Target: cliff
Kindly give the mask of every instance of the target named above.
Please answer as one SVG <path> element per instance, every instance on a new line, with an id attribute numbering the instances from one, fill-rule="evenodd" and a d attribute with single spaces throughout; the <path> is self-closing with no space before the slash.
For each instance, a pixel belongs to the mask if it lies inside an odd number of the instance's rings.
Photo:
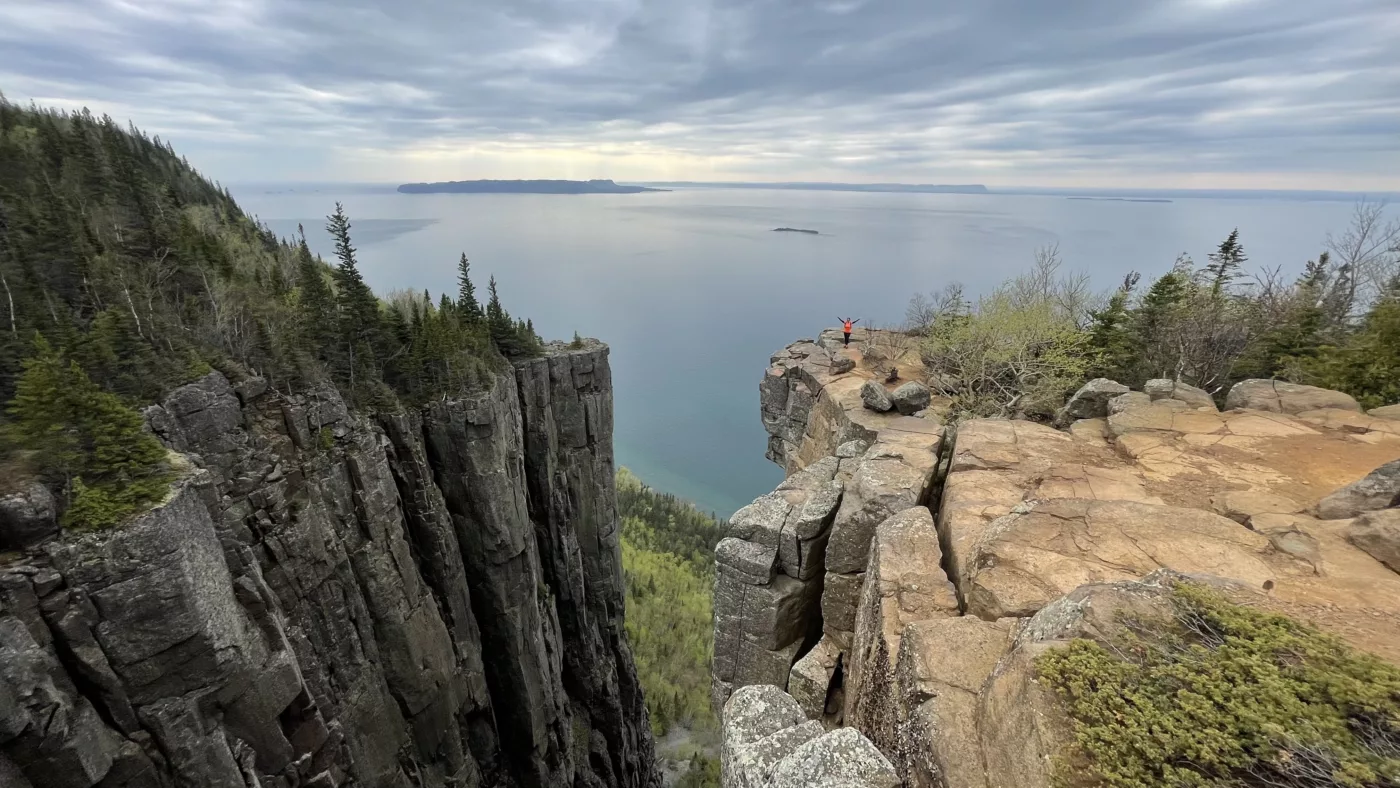
<path id="1" fill-rule="evenodd" d="M 833 330 L 778 351 L 760 385 L 761 418 L 770 436 L 767 456 L 788 472 L 778 488 L 735 513 L 717 552 L 713 696 L 724 715 L 724 785 L 757 787 L 795 784 L 793 775 L 857 785 L 1048 788 L 1069 744 L 1066 712 L 1035 676 L 1035 658 L 1078 637 L 1110 642 L 1122 628 L 1114 610 L 1169 617 L 1171 590 L 1183 577 L 1214 584 L 1238 604 L 1307 622 L 1359 650 L 1400 664 L 1400 504 L 1400 425 L 1392 406 L 1365 413 L 1346 394 L 1276 381 L 1246 380 L 1231 389 L 1222 412 L 1204 391 L 1162 379 L 1137 392 L 1107 380 L 1091 381 L 1065 405 L 1055 426 L 984 418 L 945 425 L 937 402 L 915 381 L 922 376 L 916 348 L 876 332 L 858 332 L 848 348 Z"/>
<path id="2" fill-rule="evenodd" d="M 517 363 L 482 394 L 373 418 L 351 412 L 330 386 L 287 397 L 256 377 L 233 384 L 217 373 L 180 388 L 146 412 L 148 422 L 186 469 L 165 503 L 117 530 L 65 536 L 15 557 L 0 569 L 0 784 L 22 788 L 381 786 L 657 786 L 648 720 L 623 627 L 623 594 L 613 476 L 611 383 L 607 347 L 593 341 L 580 350 L 553 346 L 545 357 Z"/>

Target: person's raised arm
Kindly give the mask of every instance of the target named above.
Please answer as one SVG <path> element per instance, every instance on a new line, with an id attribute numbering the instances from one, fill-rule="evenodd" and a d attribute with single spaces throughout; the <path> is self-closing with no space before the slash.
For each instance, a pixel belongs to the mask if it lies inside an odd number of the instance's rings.
<path id="1" fill-rule="evenodd" d="M 861 319 L 856 319 L 852 321 L 851 320 L 852 324 L 853 325 L 859 322 L 860 320 Z"/>

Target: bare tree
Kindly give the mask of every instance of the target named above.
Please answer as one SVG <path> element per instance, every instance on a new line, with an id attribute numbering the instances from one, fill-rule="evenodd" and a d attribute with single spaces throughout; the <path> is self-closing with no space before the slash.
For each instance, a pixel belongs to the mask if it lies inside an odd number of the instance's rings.
<path id="1" fill-rule="evenodd" d="M 1349 316 L 1366 308 L 1400 270 L 1400 219 L 1385 220 L 1385 202 L 1370 202 L 1363 199 L 1354 206 L 1349 226 L 1341 235 L 1327 234 L 1326 244 L 1337 269 L 1348 276 L 1348 289 L 1342 296 Z"/>
<path id="2" fill-rule="evenodd" d="M 924 335 L 940 318 L 950 315 L 965 314 L 968 308 L 963 292 L 963 285 L 957 281 L 946 284 L 942 289 L 926 296 L 922 293 L 917 293 L 912 297 L 906 310 L 906 320 L 904 331 L 911 334 Z"/>

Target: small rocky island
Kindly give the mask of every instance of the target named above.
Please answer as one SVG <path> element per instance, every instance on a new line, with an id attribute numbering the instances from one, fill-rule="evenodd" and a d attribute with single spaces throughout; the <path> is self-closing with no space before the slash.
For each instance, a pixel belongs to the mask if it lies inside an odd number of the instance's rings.
<path id="1" fill-rule="evenodd" d="M 809 234 L 814 235 L 820 234 L 817 230 L 786 227 L 774 228 L 773 232 L 792 232 Z"/>
<path id="2" fill-rule="evenodd" d="M 537 194 L 630 194 L 646 192 L 658 192 L 670 190 L 638 186 L 620 185 L 609 179 L 597 179 L 585 181 L 557 180 L 478 180 L 404 184 L 398 187 L 397 192 L 416 194 L 439 193 Z"/>

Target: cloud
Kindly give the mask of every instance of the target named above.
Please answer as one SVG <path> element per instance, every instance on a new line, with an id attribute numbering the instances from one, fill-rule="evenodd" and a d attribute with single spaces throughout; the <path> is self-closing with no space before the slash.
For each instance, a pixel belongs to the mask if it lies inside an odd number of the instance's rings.
<path id="1" fill-rule="evenodd" d="M 206 171 L 225 180 L 409 180 L 481 177 L 739 178 L 874 181 L 975 181 L 1005 185 L 1285 185 L 1326 188 L 1400 189 L 1400 60 L 1400 8 L 1391 0 L 1158 0 L 1148 4 L 1110 0 L 989 0 L 979 3 L 934 0 L 520 0 L 512 3 L 358 0 L 8 0 L 0 6 L 0 86 L 10 98 L 109 113 L 169 139 Z"/>

